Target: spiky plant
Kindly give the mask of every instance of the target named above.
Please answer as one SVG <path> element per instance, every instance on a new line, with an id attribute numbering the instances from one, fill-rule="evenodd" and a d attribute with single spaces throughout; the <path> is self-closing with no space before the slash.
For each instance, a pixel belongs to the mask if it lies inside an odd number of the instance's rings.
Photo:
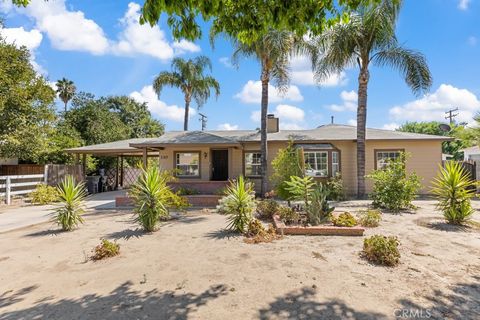
<path id="1" fill-rule="evenodd" d="M 442 211 L 444 216 L 448 223 L 453 224 L 461 224 L 468 220 L 474 211 L 471 206 L 471 199 L 475 194 L 475 182 L 471 180 L 466 171 L 462 166 L 460 162 L 452 161 L 448 161 L 443 168 L 441 166 L 437 177 L 434 181 L 432 191 L 436 196 L 438 200 L 437 208 Z"/>
<path id="2" fill-rule="evenodd" d="M 84 222 L 82 215 L 84 212 L 83 202 L 87 194 L 85 190 L 85 185 L 83 182 L 77 183 L 73 176 L 67 175 L 57 187 L 58 194 L 60 205 L 54 209 L 54 216 L 53 221 L 60 225 L 64 231 L 71 231 L 80 224 Z"/>
<path id="3" fill-rule="evenodd" d="M 178 196 L 172 192 L 167 183 L 170 179 L 170 175 L 155 166 L 152 166 L 142 172 L 136 183 L 133 185 L 129 194 L 133 199 L 135 207 L 136 218 L 135 221 L 141 225 L 145 231 L 150 232 L 155 231 L 158 223 L 161 219 L 166 219 L 170 217 L 169 207 L 175 207 Z"/>
<path id="4" fill-rule="evenodd" d="M 227 221 L 228 219 L 227 229 L 242 233 L 247 232 L 248 225 L 253 218 L 253 214 L 256 208 L 255 195 L 252 184 L 248 182 L 241 176 L 236 180 L 232 180 L 226 189 L 225 196 L 221 199 L 217 208 L 219 212 L 228 215 Z"/>
<path id="5" fill-rule="evenodd" d="M 291 176 L 289 181 L 285 182 L 287 186 L 286 189 L 291 195 L 291 200 L 298 201 L 304 201 L 304 209 L 307 209 L 310 203 L 312 193 L 316 185 L 313 178 L 309 176 L 301 177 L 295 176 Z"/>

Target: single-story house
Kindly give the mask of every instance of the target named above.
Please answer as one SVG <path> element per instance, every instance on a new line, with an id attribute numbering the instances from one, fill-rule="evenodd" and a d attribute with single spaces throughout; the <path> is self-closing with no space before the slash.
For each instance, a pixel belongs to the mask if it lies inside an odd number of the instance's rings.
<path id="1" fill-rule="evenodd" d="M 116 156 L 129 155 L 142 156 L 145 164 L 148 157 L 158 157 L 160 167 L 169 170 L 176 169 L 177 178 L 185 185 L 195 188 L 208 188 L 208 184 L 213 184 L 243 175 L 256 183 L 256 188 L 260 187 L 260 132 L 256 130 L 233 130 L 231 131 L 176 131 L 168 132 L 157 138 L 132 139 L 97 145 L 70 149 L 66 152 L 81 154 L 110 155 Z M 268 176 L 272 174 L 271 160 L 275 157 L 279 149 L 285 147 L 290 140 L 304 149 L 307 174 L 320 180 L 332 177 L 337 173 L 341 174 L 346 192 L 352 195 L 356 193 L 357 180 L 356 169 L 356 127 L 338 124 L 322 125 L 315 129 L 299 130 L 279 130 L 279 118 L 269 115 L 267 123 L 268 133 Z M 442 142 L 451 139 L 447 137 L 376 129 L 366 129 L 366 173 L 383 166 L 387 160 L 398 157 L 400 152 L 407 152 L 410 156 L 407 162 L 407 170 L 416 172 L 422 179 L 422 193 L 428 193 L 433 179 L 437 174 L 438 168 L 442 161 Z M 367 178 L 367 192 L 371 190 L 372 184 Z"/>

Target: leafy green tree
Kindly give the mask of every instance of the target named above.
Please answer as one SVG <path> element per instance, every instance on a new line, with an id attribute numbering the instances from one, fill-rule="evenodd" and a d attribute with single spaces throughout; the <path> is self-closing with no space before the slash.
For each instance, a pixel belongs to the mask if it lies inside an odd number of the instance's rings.
<path id="1" fill-rule="evenodd" d="M 210 59 L 205 56 L 200 56 L 193 59 L 185 60 L 181 58 L 174 58 L 171 63 L 172 71 L 162 71 L 155 79 L 153 85 L 155 91 L 159 96 L 164 86 L 172 86 L 180 89 L 184 95 L 185 105 L 184 130 L 188 131 L 189 111 L 190 105 L 192 98 L 197 102 L 197 108 L 201 108 L 209 98 L 212 88 L 215 92 L 217 98 L 220 93 L 220 86 L 217 80 L 213 77 L 204 75 L 205 69 L 209 69 L 211 72 L 212 67 Z"/>
<path id="2" fill-rule="evenodd" d="M 59 97 L 64 103 L 65 109 L 65 113 L 67 110 L 67 105 L 70 100 L 74 97 L 76 91 L 76 87 L 74 84 L 74 82 L 65 78 L 59 79 L 56 83 L 57 90 L 56 91 Z"/>
<path id="3" fill-rule="evenodd" d="M 396 23 L 401 6 L 401 1 L 389 0 L 382 0 L 379 4 L 360 7 L 357 12 L 351 14 L 349 19 L 346 23 L 336 24 L 314 39 L 312 44 L 317 48 L 312 53 L 312 60 L 314 67 L 316 80 L 320 81 L 347 68 L 357 64 L 359 68 L 358 85 L 357 132 L 357 192 L 359 197 L 363 199 L 365 192 L 365 140 L 367 109 L 367 94 L 370 75 L 369 69 L 372 64 L 380 67 L 389 66 L 399 71 L 407 84 L 416 95 L 429 89 L 432 83 L 432 78 L 425 58 L 421 53 L 405 48 L 399 43 L 395 34 Z"/>
<path id="4" fill-rule="evenodd" d="M 55 98 L 55 93 L 44 78 L 36 73 L 30 62 L 30 54 L 26 47 L 18 47 L 13 44 L 8 44 L 0 36 L 0 156 L 5 157 L 16 157 L 23 162 L 36 162 L 40 154 L 46 147 L 48 140 L 53 129 L 53 125 L 56 117 L 53 103 Z"/>
<path id="5" fill-rule="evenodd" d="M 64 151 L 65 149 L 78 147 L 84 144 L 83 140 L 79 132 L 73 127 L 68 124 L 62 119 L 56 123 L 51 133 L 47 143 L 46 148 L 39 156 L 38 163 L 47 164 L 51 163 L 56 164 L 70 164 L 74 163 L 74 156 Z"/>
<path id="6" fill-rule="evenodd" d="M 292 197 L 292 195 L 287 188 L 289 186 L 285 183 L 289 181 L 291 176 L 296 176 L 303 177 L 305 169 L 304 158 L 302 149 L 295 148 L 293 141 L 290 141 L 286 148 L 279 149 L 276 156 L 272 161 L 273 172 L 271 179 L 275 187 L 275 190 L 278 196 L 283 199 L 288 200 Z"/>
<path id="7" fill-rule="evenodd" d="M 261 175 L 262 179 L 261 186 L 261 195 L 264 196 L 267 191 L 268 176 L 267 171 L 268 156 L 267 139 L 268 88 L 270 81 L 273 81 L 277 88 L 281 93 L 285 93 L 289 85 L 289 58 L 296 52 L 301 52 L 301 42 L 292 33 L 287 31 L 272 30 L 261 38 L 249 44 L 241 42 L 234 38 L 232 39 L 235 49 L 232 60 L 235 65 L 238 65 L 238 61 L 241 56 L 250 57 L 257 59 L 261 66 L 261 73 L 260 78 L 262 87 L 261 106 L 261 126 L 260 130 L 261 136 Z"/>
<path id="8" fill-rule="evenodd" d="M 130 129 L 130 138 L 147 137 L 156 137 L 161 136 L 164 132 L 164 126 L 160 121 L 153 119 L 146 103 L 140 103 L 127 96 L 114 96 L 104 99 L 105 103 L 110 110 L 118 113 L 122 122 Z"/>

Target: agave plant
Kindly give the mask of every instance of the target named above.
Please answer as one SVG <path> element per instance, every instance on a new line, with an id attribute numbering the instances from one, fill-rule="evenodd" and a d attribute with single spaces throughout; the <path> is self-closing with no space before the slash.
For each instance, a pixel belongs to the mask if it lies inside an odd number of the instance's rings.
<path id="1" fill-rule="evenodd" d="M 57 187 L 60 205 L 54 209 L 54 222 L 61 226 L 63 230 L 70 231 L 79 225 L 79 224 L 84 222 L 82 215 L 84 212 L 83 202 L 87 194 L 85 190 L 85 186 L 83 182 L 77 183 L 73 176 L 67 175 Z"/>
<path id="2" fill-rule="evenodd" d="M 444 168 L 440 168 L 438 176 L 434 181 L 432 191 L 436 196 L 438 200 L 437 208 L 442 211 L 444 216 L 448 223 L 455 224 L 461 224 L 468 220 L 474 211 L 471 206 L 471 199 L 475 194 L 475 182 L 470 179 L 467 173 L 459 162 L 451 161 L 447 161 Z"/>
<path id="3" fill-rule="evenodd" d="M 220 213 L 228 215 L 228 222 L 227 229 L 243 233 L 247 231 L 248 225 L 253 218 L 253 214 L 256 208 L 255 195 L 252 184 L 244 180 L 243 176 L 241 176 L 236 180 L 232 180 L 226 190 L 225 195 L 219 202 L 217 209 Z"/>
<path id="4" fill-rule="evenodd" d="M 170 207 L 179 207 L 183 205 L 183 199 L 174 193 L 167 184 L 172 178 L 168 172 L 162 171 L 153 165 L 151 167 L 143 171 L 135 184 L 133 185 L 129 194 L 134 199 L 136 217 L 135 221 L 141 225 L 147 232 L 154 232 L 160 219 L 168 219 L 170 216 Z"/>

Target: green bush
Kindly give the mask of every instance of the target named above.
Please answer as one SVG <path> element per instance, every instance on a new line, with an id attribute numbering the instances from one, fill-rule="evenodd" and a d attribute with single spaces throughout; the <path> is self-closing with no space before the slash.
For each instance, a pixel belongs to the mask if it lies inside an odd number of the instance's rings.
<path id="1" fill-rule="evenodd" d="M 176 194 L 180 196 L 191 195 L 198 195 L 200 192 L 197 190 L 193 188 L 180 187 L 176 190 Z"/>
<path id="2" fill-rule="evenodd" d="M 260 218 L 267 219 L 271 219 L 274 214 L 276 214 L 279 207 L 279 205 L 275 200 L 271 199 L 268 199 L 257 202 L 257 212 Z"/>
<path id="3" fill-rule="evenodd" d="M 161 219 L 168 219 L 170 216 L 170 208 L 177 208 L 181 209 L 189 203 L 186 200 L 173 192 L 166 183 L 173 179 L 170 173 L 166 171 L 161 171 L 155 166 L 150 166 L 147 170 L 143 170 L 137 181 L 131 188 L 129 194 L 132 198 L 135 206 L 136 222 L 140 224 L 146 232 L 151 232 L 155 231 L 158 223 Z"/>
<path id="4" fill-rule="evenodd" d="M 378 207 L 385 208 L 392 211 L 397 212 L 403 209 L 413 208 L 412 203 L 420 188 L 420 178 L 414 173 L 407 175 L 405 166 L 406 162 L 406 157 L 404 153 L 402 153 L 398 159 L 391 161 L 383 168 L 376 170 L 371 174 L 366 177 L 372 179 L 374 183 L 372 192 L 370 196 L 373 201 L 373 206 Z"/>
<path id="5" fill-rule="evenodd" d="M 304 163 L 303 150 L 295 147 L 293 141 L 290 141 L 287 147 L 278 151 L 276 157 L 272 161 L 273 173 L 271 179 L 272 182 L 275 187 L 275 192 L 281 199 L 290 200 L 293 196 L 288 188 L 287 181 L 289 181 L 291 176 L 297 176 L 302 177 L 304 174 Z"/>
<path id="6" fill-rule="evenodd" d="M 84 221 L 81 215 L 84 213 L 83 202 L 87 194 L 86 192 L 84 183 L 76 183 L 75 179 L 71 176 L 67 175 L 56 188 L 58 193 L 60 205 L 54 209 L 54 222 L 61 226 L 64 231 L 70 231 Z"/>
<path id="7" fill-rule="evenodd" d="M 325 222 L 329 221 L 331 219 L 331 215 L 335 208 L 330 206 L 327 200 L 327 197 L 329 193 L 326 185 L 319 184 L 312 192 L 310 198 L 310 202 L 306 208 L 307 217 L 308 221 L 311 225 L 318 225 Z"/>
<path id="8" fill-rule="evenodd" d="M 342 213 L 336 217 L 332 217 L 332 222 L 335 226 L 344 227 L 352 227 L 357 225 L 358 223 L 354 216 L 351 213 L 347 212 L 343 212 L 345 213 Z"/>
<path id="9" fill-rule="evenodd" d="M 120 252 L 120 245 L 114 242 L 112 242 L 106 239 L 102 239 L 102 240 L 101 244 L 95 247 L 93 251 L 94 251 L 94 255 L 92 257 L 93 260 L 100 260 L 106 258 L 115 256 L 119 254 Z"/>
<path id="10" fill-rule="evenodd" d="M 285 181 L 286 185 L 287 185 L 286 189 L 290 194 L 290 200 L 299 201 L 303 201 L 305 210 L 308 206 L 310 201 L 311 195 L 316 185 L 313 178 L 309 176 L 302 177 L 296 176 L 291 176 L 289 181 Z"/>
<path id="11" fill-rule="evenodd" d="M 370 262 L 377 264 L 389 266 L 394 266 L 398 264 L 400 259 L 400 253 L 398 248 L 399 242 L 397 238 L 392 236 L 388 237 L 381 235 L 375 235 L 364 239 L 363 254 Z"/>
<path id="12" fill-rule="evenodd" d="M 278 212 L 280 219 L 286 223 L 295 223 L 299 221 L 300 220 L 300 216 L 298 212 L 294 210 L 294 209 L 287 206 L 281 206 L 278 208 Z"/>
<path id="13" fill-rule="evenodd" d="M 57 190 L 55 187 L 43 184 L 36 185 L 36 189 L 29 194 L 32 204 L 41 205 L 49 204 L 55 202 L 59 201 L 59 195 Z"/>
<path id="14" fill-rule="evenodd" d="M 328 195 L 327 200 L 340 201 L 345 200 L 345 193 L 344 189 L 343 180 L 340 173 L 336 173 L 335 177 L 330 178 L 327 182 L 326 185 L 328 191 Z"/>
<path id="15" fill-rule="evenodd" d="M 470 179 L 467 173 L 459 162 L 447 161 L 444 168 L 440 168 L 438 176 L 434 181 L 432 191 L 436 196 L 438 200 L 437 208 L 442 211 L 444 216 L 448 223 L 455 224 L 461 224 L 468 220 L 474 212 L 473 208 L 471 206 L 471 199 L 475 194 L 475 182 Z"/>
<path id="16" fill-rule="evenodd" d="M 231 181 L 229 186 L 227 187 L 226 194 L 219 202 L 217 209 L 218 212 L 228 215 L 228 222 L 227 229 L 242 233 L 246 232 L 250 222 L 253 218 L 253 213 L 256 207 L 255 198 L 255 193 L 252 184 L 244 180 L 243 176 L 241 176 L 235 181 Z"/>
<path id="17" fill-rule="evenodd" d="M 361 226 L 366 227 L 378 227 L 381 220 L 381 212 L 377 210 L 363 210 L 365 211 L 360 211 L 359 214 L 358 221 Z"/>

